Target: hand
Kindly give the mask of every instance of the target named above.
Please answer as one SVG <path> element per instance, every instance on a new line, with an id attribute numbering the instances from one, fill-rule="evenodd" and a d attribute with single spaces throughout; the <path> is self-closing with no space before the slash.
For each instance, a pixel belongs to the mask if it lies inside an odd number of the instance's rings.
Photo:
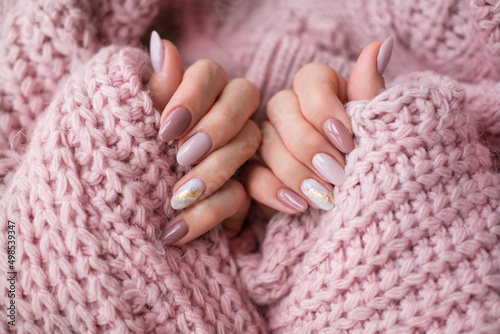
<path id="1" fill-rule="evenodd" d="M 345 178 L 343 153 L 348 153 L 354 148 L 352 127 L 343 105 L 348 101 L 372 99 L 386 88 L 382 74 L 391 56 L 393 39 L 389 38 L 382 47 L 382 42 L 374 42 L 365 48 L 359 58 L 348 83 L 335 69 L 323 64 L 312 63 L 303 67 L 295 76 L 293 90 L 280 91 L 270 100 L 267 106 L 269 121 L 261 124 L 262 143 L 258 153 L 265 165 L 253 162 L 245 166 L 242 176 L 246 188 L 251 198 L 272 209 L 292 214 L 306 210 L 308 205 L 325 210 L 330 210 L 334 207 L 333 194 L 333 186 L 339 186 L 344 182 Z M 267 207 L 266 212 L 274 214 Z"/>
<path id="2" fill-rule="evenodd" d="M 151 56 L 155 72 L 148 83 L 156 107 L 162 111 L 159 136 L 164 142 L 179 138 L 177 158 L 179 165 L 197 165 L 176 183 L 171 203 L 173 208 L 178 210 L 189 207 L 167 225 L 162 238 L 166 244 L 181 245 L 199 236 L 222 222 L 230 237 L 238 234 L 251 202 L 242 185 L 231 178 L 238 168 L 254 155 L 261 141 L 261 136 L 258 126 L 252 121 L 248 119 L 259 105 L 259 92 L 253 84 L 244 79 L 235 79 L 228 82 L 225 71 L 215 62 L 206 59 L 197 61 L 184 72 L 178 51 L 169 41 L 161 40 L 154 31 L 151 40 Z"/>

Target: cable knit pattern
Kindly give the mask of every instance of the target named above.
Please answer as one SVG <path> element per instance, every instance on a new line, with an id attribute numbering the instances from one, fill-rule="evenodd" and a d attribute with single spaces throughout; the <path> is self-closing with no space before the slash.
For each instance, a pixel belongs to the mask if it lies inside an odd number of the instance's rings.
<path id="1" fill-rule="evenodd" d="M 16 224 L 16 327 L 6 324 L 10 284 L 3 276 L 0 283 L 0 333 L 418 333 L 500 333 L 500 176 L 497 172 L 500 143 L 499 3 L 486 0 L 426 2 L 383 0 L 374 2 L 255 0 L 214 1 L 96 0 L 20 0 L 3 9 L 0 48 L 0 112 L 0 249 L 0 271 L 9 272 L 6 249 L 8 220 Z M 265 102 L 278 90 L 291 88 L 294 73 L 308 61 L 326 62 L 347 77 L 361 48 L 372 40 L 394 35 L 397 43 L 385 77 L 390 88 L 371 101 L 351 102 L 347 109 L 354 128 L 356 148 L 346 156 L 346 182 L 335 190 L 335 208 L 329 212 L 309 210 L 299 215 L 277 214 L 267 222 L 253 206 L 243 233 L 230 242 L 218 227 L 182 248 L 163 246 L 159 237 L 164 226 L 177 214 L 169 205 L 173 186 L 188 170 L 175 162 L 176 145 L 158 140 L 160 112 L 155 110 L 145 85 L 152 71 L 148 57 L 139 45 L 147 36 L 150 23 L 174 36 L 186 65 L 201 57 L 215 58 L 228 70 L 229 77 L 245 76 L 259 87 L 263 101 L 255 119 L 264 119 Z"/>

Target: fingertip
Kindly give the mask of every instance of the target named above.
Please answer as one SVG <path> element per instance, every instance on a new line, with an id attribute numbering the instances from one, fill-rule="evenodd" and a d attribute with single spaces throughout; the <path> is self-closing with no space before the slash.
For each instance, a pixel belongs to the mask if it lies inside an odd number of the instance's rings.
<path id="1" fill-rule="evenodd" d="M 378 41 L 370 43 L 361 53 L 356 63 L 348 83 L 347 92 L 349 102 L 350 101 L 363 100 L 369 100 L 377 96 L 381 91 L 385 90 L 385 82 L 382 75 L 386 69 L 390 60 L 394 43 L 394 37 L 390 37 L 384 41 Z"/>
<path id="2" fill-rule="evenodd" d="M 153 31 L 151 35 L 150 44 L 150 57 L 154 72 L 149 81 L 148 86 L 152 95 L 153 102 L 158 109 L 163 109 L 166 105 L 182 81 L 183 71 L 182 61 L 179 53 L 174 44 L 166 40 L 162 40 L 157 32 Z"/>
<path id="3" fill-rule="evenodd" d="M 152 31 L 150 39 L 150 56 L 154 72 L 156 73 L 160 72 L 163 66 L 164 60 L 164 47 L 162 43 L 162 41 L 159 35 L 156 31 Z"/>
<path id="4" fill-rule="evenodd" d="M 392 53 L 394 42 L 394 38 L 391 36 L 385 40 L 380 47 L 378 52 L 377 59 L 377 68 L 378 74 L 382 76 L 390 60 Z"/>
<path id="5" fill-rule="evenodd" d="M 162 234 L 161 238 L 164 245 L 182 244 L 186 242 L 179 243 L 179 240 L 183 239 L 187 235 L 189 231 L 189 227 L 185 220 L 181 219 L 181 220 L 171 224 L 166 228 Z"/>
<path id="6" fill-rule="evenodd" d="M 217 191 L 210 196 L 188 208 L 175 218 L 174 222 L 167 225 L 161 236 L 161 241 L 164 246 L 174 245 L 179 246 L 183 245 L 195 239 L 213 228 L 222 222 L 228 219 L 233 224 L 230 229 L 234 231 L 240 228 L 248 209 L 249 204 L 244 187 L 237 181 L 230 179 Z"/>
<path id="7" fill-rule="evenodd" d="M 231 216 L 224 220 L 221 224 L 224 230 L 224 232 L 229 239 L 236 237 L 242 229 L 244 221 L 248 213 L 250 207 L 251 201 L 250 197 L 246 193 L 245 189 L 240 183 L 233 180 L 234 182 L 238 183 L 241 188 L 243 195 L 242 200 L 236 212 Z"/>
<path id="8" fill-rule="evenodd" d="M 291 190 L 287 188 L 280 188 L 277 193 L 277 198 L 284 204 L 293 210 L 295 210 L 298 212 L 303 212 L 307 210 L 308 206 L 307 202 L 300 196 Z"/>
<path id="9" fill-rule="evenodd" d="M 278 211 L 290 214 L 294 214 L 305 211 L 308 207 L 307 201 L 290 189 L 274 175 L 272 171 L 266 167 L 257 163 L 250 163 L 244 170 L 242 174 L 246 190 L 250 196 L 260 204 L 267 217 Z"/>

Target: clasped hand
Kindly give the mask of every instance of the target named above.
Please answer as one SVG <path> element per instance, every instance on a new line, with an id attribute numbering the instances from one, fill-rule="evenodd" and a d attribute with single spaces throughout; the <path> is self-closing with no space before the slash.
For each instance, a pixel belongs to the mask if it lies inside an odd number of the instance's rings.
<path id="1" fill-rule="evenodd" d="M 334 208 L 333 187 L 341 185 L 345 179 L 343 154 L 348 153 L 354 148 L 352 128 L 344 107 L 345 102 L 371 99 L 385 89 L 383 74 L 392 50 L 392 39 L 372 43 L 363 50 L 348 81 L 330 66 L 316 63 L 307 64 L 295 75 L 293 89 L 277 92 L 267 105 L 268 120 L 259 125 L 249 119 L 260 104 L 259 90 L 248 80 L 240 78 L 229 80 L 223 68 L 215 62 L 207 59 L 199 60 L 184 71 L 179 54 L 174 45 L 152 33 L 150 50 L 154 71 L 148 85 L 156 108 L 162 111 L 159 135 L 162 141 L 178 140 L 177 162 L 181 165 L 195 165 L 192 169 L 177 182 L 173 190 L 171 205 L 176 210 L 185 209 L 164 228 L 163 239 L 165 244 L 183 245 L 221 223 L 229 237 L 235 236 L 240 230 L 250 207 L 251 198 L 257 201 L 269 216 L 278 211 L 293 214 L 304 211 L 309 207 L 327 210 Z M 239 168 L 243 168 L 239 180 L 232 177 Z M 246 162 L 256 154 L 257 159 Z"/>

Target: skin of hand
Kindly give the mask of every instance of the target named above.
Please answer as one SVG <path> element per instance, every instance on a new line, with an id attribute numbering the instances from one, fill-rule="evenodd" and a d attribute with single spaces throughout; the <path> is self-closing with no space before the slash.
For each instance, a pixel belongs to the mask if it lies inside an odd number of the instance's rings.
<path id="1" fill-rule="evenodd" d="M 393 38 L 389 37 L 385 42 L 373 42 L 362 51 L 348 82 L 337 72 L 326 64 L 310 63 L 301 68 L 294 78 L 293 90 L 280 91 L 272 97 L 267 106 L 268 121 L 261 124 L 262 140 L 258 155 L 263 164 L 254 162 L 245 165 L 242 174 L 242 179 L 249 195 L 260 204 L 266 214 L 270 217 L 277 211 L 293 214 L 307 210 L 308 206 L 330 211 L 334 206 L 333 199 L 333 186 L 340 185 L 345 181 L 345 162 L 343 154 L 348 153 L 354 149 L 352 126 L 344 108 L 345 102 L 372 99 L 385 89 L 385 83 L 382 75 L 392 54 Z"/>
<path id="2" fill-rule="evenodd" d="M 259 105 L 260 98 L 258 89 L 246 79 L 228 80 L 225 72 L 220 65 L 210 60 L 204 59 L 197 61 L 184 71 L 179 53 L 173 44 L 160 38 L 154 31 L 151 36 L 150 53 L 154 71 L 148 84 L 155 107 L 163 112 L 161 116 L 159 136 L 165 142 L 178 139 L 177 162 L 182 165 L 196 165 L 174 185 L 171 206 L 177 210 L 185 209 L 165 227 L 161 238 L 165 245 L 182 245 L 196 238 L 221 223 L 228 237 L 233 237 L 239 232 L 250 205 L 250 199 L 241 183 L 231 178 L 237 170 L 256 153 L 261 141 L 261 133 L 258 126 L 249 118 Z"/>

